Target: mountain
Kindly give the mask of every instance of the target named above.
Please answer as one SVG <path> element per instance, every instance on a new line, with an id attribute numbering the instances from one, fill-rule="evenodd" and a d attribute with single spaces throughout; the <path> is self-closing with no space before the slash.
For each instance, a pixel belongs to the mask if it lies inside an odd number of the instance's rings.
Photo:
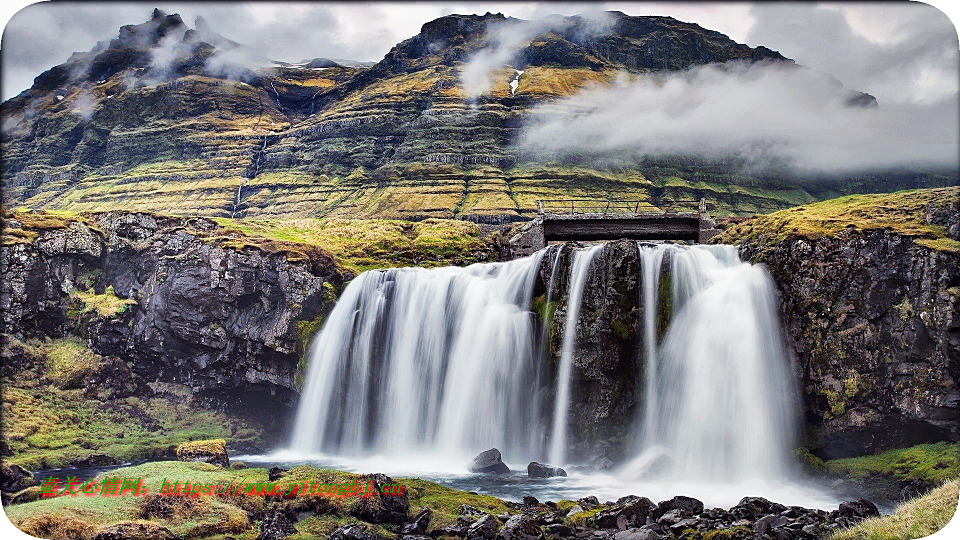
<path id="1" fill-rule="evenodd" d="M 38 75 L 31 88 L 2 104 L 4 205 L 51 209 L 98 210 L 118 208 L 213 216 L 282 217 L 326 216 L 407 218 L 454 217 L 491 223 L 522 219 L 535 211 L 537 199 L 584 197 L 639 199 L 654 203 L 707 197 L 718 215 L 766 211 L 830 196 L 842 190 L 878 190 L 948 183 L 949 179 L 913 172 L 802 183 L 788 174 L 748 173 L 738 161 L 672 156 L 603 163 L 534 160 L 520 155 L 511 143 L 536 106 L 569 95 L 590 84 L 611 84 L 618 76 L 732 61 L 794 63 L 774 50 L 740 44 L 719 33 L 667 17 L 636 17 L 613 11 L 602 16 L 553 17 L 527 22 L 498 14 L 446 16 L 424 24 L 419 34 L 398 44 L 376 65 L 317 57 L 297 64 L 270 61 L 255 50 L 217 34 L 200 18 L 191 29 L 177 16 L 155 10 L 149 22 L 121 27 L 119 36 Z M 477 58 L 490 60 L 484 92 L 473 96 L 464 83 Z M 850 106 L 876 106 L 873 96 L 850 90 Z"/>

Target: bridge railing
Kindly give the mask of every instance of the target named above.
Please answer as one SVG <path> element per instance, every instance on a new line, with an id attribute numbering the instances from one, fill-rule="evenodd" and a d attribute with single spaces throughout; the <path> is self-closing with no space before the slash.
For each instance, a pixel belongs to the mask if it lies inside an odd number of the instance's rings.
<path id="1" fill-rule="evenodd" d="M 544 200 L 537 200 L 537 214 L 572 215 L 595 214 L 605 215 L 628 214 L 661 214 L 684 213 L 706 213 L 706 203 L 705 199 L 695 200 L 685 200 L 663 201 L 656 205 L 644 200 L 610 199 L 548 199 Z M 692 206 L 693 210 L 688 209 Z"/>

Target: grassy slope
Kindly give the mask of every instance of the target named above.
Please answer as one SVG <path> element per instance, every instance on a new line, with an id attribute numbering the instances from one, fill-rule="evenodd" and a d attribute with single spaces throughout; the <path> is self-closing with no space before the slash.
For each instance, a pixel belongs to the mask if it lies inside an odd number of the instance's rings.
<path id="1" fill-rule="evenodd" d="M 894 514 L 866 520 L 854 527 L 835 533 L 830 540 L 908 540 L 927 536 L 940 530 L 947 525 L 957 511 L 959 482 L 954 478 L 928 494 L 900 505 Z"/>
<path id="2" fill-rule="evenodd" d="M 960 187 L 913 190 L 887 194 L 853 195 L 787 209 L 751 219 L 730 228 L 713 240 L 718 243 L 736 243 L 752 241 L 768 244 L 779 242 L 790 236 L 799 236 L 813 239 L 837 234 L 847 228 L 862 230 L 886 229 L 896 233 L 917 238 L 917 243 L 933 249 L 956 253 L 960 253 L 960 242 L 947 237 L 944 228 L 928 224 L 925 220 L 925 211 L 928 204 L 948 205 L 960 196 Z"/>
<path id="3" fill-rule="evenodd" d="M 103 360 L 75 338 L 20 343 L 11 338 L 11 347 L 20 347 L 35 358 L 35 369 L 18 373 L 16 377 L 3 380 L 3 439 L 12 453 L 10 460 L 31 470 L 64 466 L 99 453 L 119 461 L 170 455 L 178 444 L 190 440 L 230 437 L 232 443 L 265 445 L 261 439 L 263 428 L 242 419 L 189 406 L 189 397 L 168 397 L 141 398 L 136 396 L 113 398 L 97 393 L 91 396 L 84 381 L 99 368 Z"/>

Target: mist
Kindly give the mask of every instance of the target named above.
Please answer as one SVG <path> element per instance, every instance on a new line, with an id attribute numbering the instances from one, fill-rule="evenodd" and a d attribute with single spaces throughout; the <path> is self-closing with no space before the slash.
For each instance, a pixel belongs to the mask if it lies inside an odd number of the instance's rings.
<path id="1" fill-rule="evenodd" d="M 505 65 L 514 64 L 518 52 L 525 47 L 536 37 L 554 31 L 563 31 L 574 25 L 576 20 L 582 22 L 578 37 L 609 32 L 614 21 L 612 16 L 605 12 L 592 12 L 572 18 L 554 15 L 535 20 L 520 20 L 514 19 L 488 24 L 487 29 L 489 45 L 473 54 L 467 61 L 461 73 L 461 81 L 468 98 L 474 99 L 493 88 L 492 73 Z"/>
<path id="2" fill-rule="evenodd" d="M 694 155 L 709 158 L 738 158 L 753 168 L 839 174 L 897 168 L 942 168 L 956 171 L 960 166 L 957 128 L 959 115 L 957 95 L 931 102 L 880 104 L 879 108 L 850 105 L 849 101 L 855 94 L 831 77 L 811 69 L 776 63 L 732 63 L 702 66 L 670 74 L 621 75 L 612 85 L 589 87 L 568 98 L 538 106 L 528 117 L 516 143 L 520 154 L 536 160 L 619 159 L 663 155 Z"/>

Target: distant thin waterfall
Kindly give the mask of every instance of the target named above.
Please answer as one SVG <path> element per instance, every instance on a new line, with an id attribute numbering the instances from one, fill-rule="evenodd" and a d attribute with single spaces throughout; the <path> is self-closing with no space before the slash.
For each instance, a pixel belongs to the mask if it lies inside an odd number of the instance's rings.
<path id="1" fill-rule="evenodd" d="M 566 451 L 568 414 L 571 390 L 571 374 L 576 342 L 577 326 L 582 298 L 591 263 L 598 252 L 602 249 L 602 244 L 574 252 L 570 274 L 568 296 L 556 395 L 549 457 L 550 463 L 559 465 L 564 463 Z"/>
<path id="2" fill-rule="evenodd" d="M 734 246 L 698 246 L 669 248 L 665 246 L 651 249 L 671 250 L 672 318 L 659 349 L 654 355 L 647 347 L 647 361 L 654 360 L 648 371 L 643 411 L 644 423 L 643 451 L 625 470 L 640 477 L 652 473 L 650 467 L 659 467 L 676 479 L 700 481 L 730 481 L 754 478 L 783 480 L 788 473 L 794 422 L 795 391 L 779 330 L 773 282 L 763 268 L 739 261 Z"/>
<path id="3" fill-rule="evenodd" d="M 462 464 L 463 457 L 494 446 L 511 456 L 536 458 L 544 440 L 536 408 L 529 396 L 537 387 L 536 324 L 529 307 L 533 286 L 543 253 L 511 262 L 425 270 L 414 268 L 363 272 L 349 284 L 308 352 L 309 366 L 297 415 L 291 448 L 299 452 L 362 455 L 381 453 L 435 452 Z"/>

